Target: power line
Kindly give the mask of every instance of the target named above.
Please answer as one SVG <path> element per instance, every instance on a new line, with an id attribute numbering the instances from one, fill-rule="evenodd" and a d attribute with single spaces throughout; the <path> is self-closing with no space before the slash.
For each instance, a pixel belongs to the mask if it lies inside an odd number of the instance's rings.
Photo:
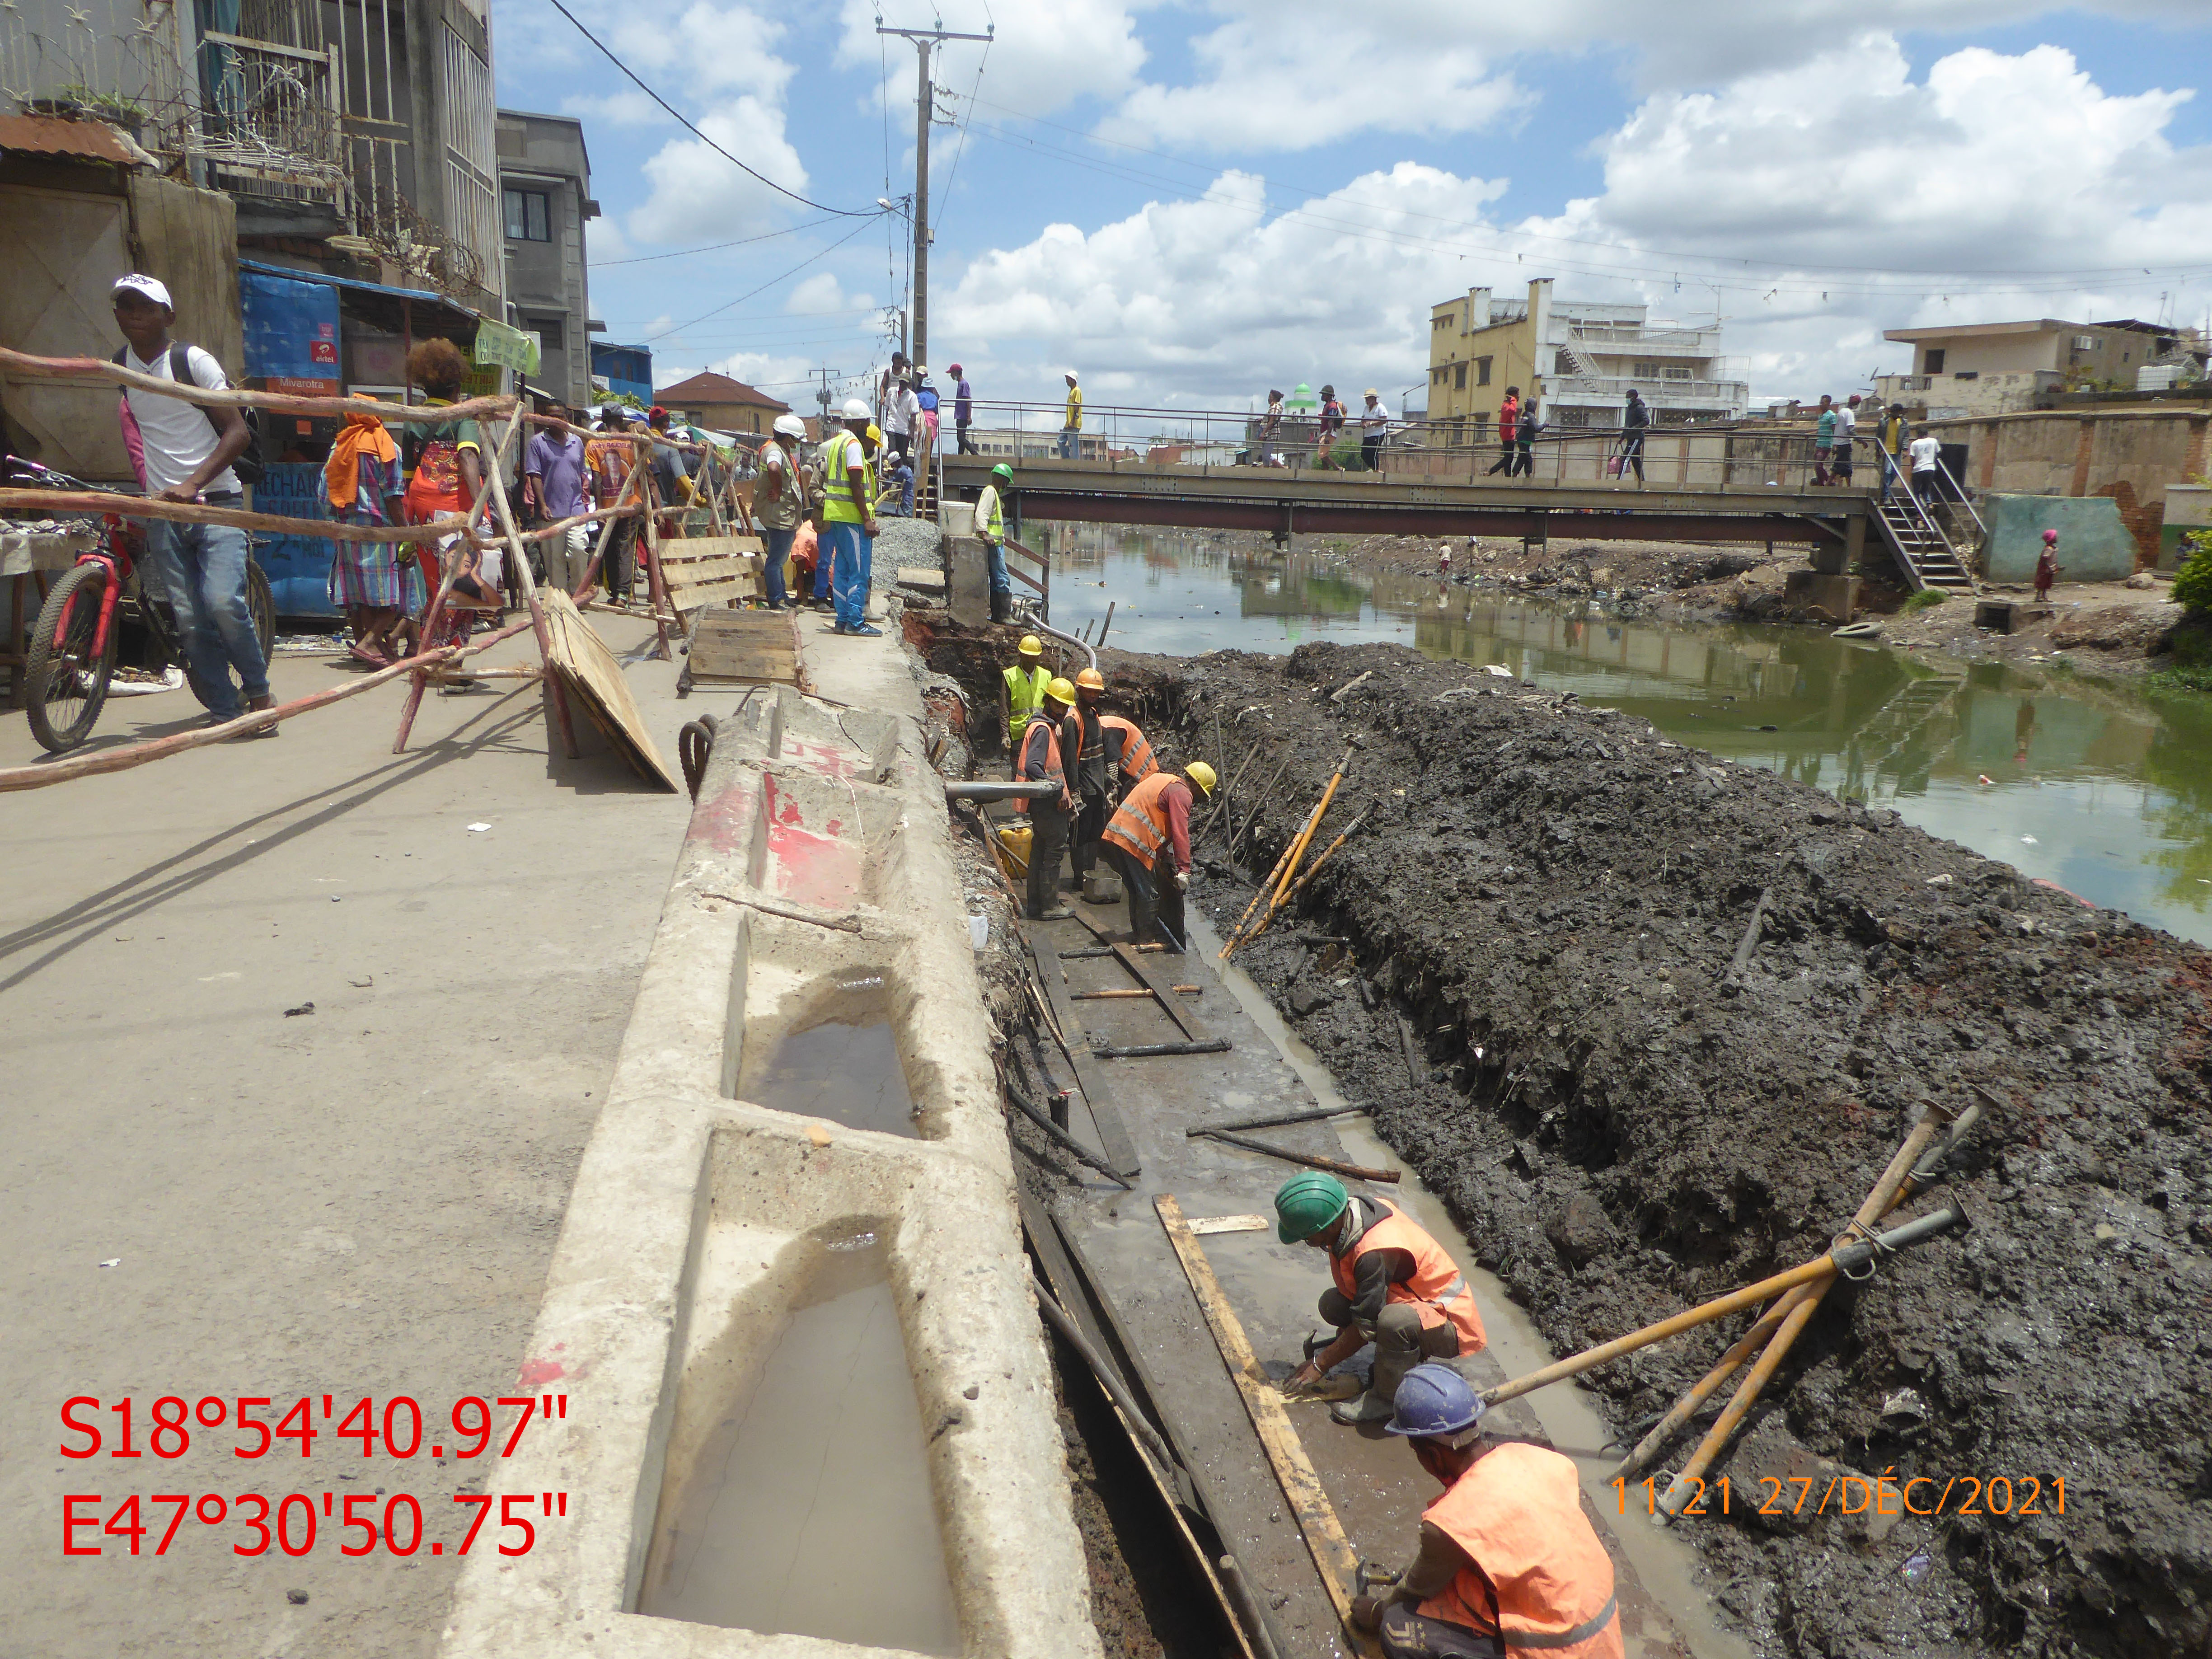
<path id="1" fill-rule="evenodd" d="M 834 216 L 872 219 L 878 215 L 875 210 L 842 210 L 812 200 L 775 181 L 736 157 L 708 137 L 634 72 L 558 0 L 548 2 L 646 94 L 697 138 L 749 175 L 795 202 Z"/>
<path id="2" fill-rule="evenodd" d="M 787 228 L 731 241 L 647 256 L 590 262 L 592 270 L 684 257 L 702 252 L 722 250 L 793 234 L 832 222 L 827 218 L 802 222 Z"/>
<path id="3" fill-rule="evenodd" d="M 649 343 L 680 332 L 766 291 L 827 255 L 865 230 L 876 216 L 871 215 L 835 242 L 762 285 L 684 323 L 647 337 L 641 343 Z"/>

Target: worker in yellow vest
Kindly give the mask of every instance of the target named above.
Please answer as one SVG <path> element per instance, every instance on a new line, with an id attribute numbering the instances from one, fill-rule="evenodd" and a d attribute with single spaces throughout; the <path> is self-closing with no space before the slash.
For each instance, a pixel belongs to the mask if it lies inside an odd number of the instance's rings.
<path id="1" fill-rule="evenodd" d="M 822 514 L 831 566 L 836 618 L 831 632 L 842 635 L 878 635 L 881 631 L 866 623 L 868 550 L 878 530 L 863 434 L 871 423 L 867 404 L 855 398 L 842 405 L 843 429 L 830 434 L 823 447 L 822 464 L 824 486 Z"/>
<path id="2" fill-rule="evenodd" d="M 1331 1413 L 1345 1424 L 1377 1422 L 1390 1417 L 1398 1382 L 1423 1358 L 1449 1358 L 1479 1352 L 1487 1343 L 1470 1288 L 1453 1259 L 1431 1236 L 1385 1199 L 1352 1196 L 1334 1176 L 1310 1171 L 1289 1177 L 1276 1194 L 1279 1239 L 1326 1249 L 1334 1286 L 1320 1297 L 1320 1316 L 1340 1332 L 1335 1340 L 1291 1374 L 1285 1389 L 1307 1389 L 1371 1341 L 1376 1348 L 1370 1383 L 1363 1400 L 1342 1401 Z"/>
<path id="3" fill-rule="evenodd" d="M 1029 815 L 1032 832 L 1027 872 L 1025 915 L 1031 921 L 1067 920 L 1073 913 L 1059 903 L 1056 890 L 1061 861 L 1066 851 L 1073 805 L 1061 742 L 1061 720 L 1075 700 L 1075 689 L 1064 678 L 1054 678 L 1048 683 L 1022 735 L 1014 763 L 1013 777 L 1016 781 L 1038 781 L 1043 787 L 1039 793 L 1016 799 L 1017 808 Z"/>
<path id="4" fill-rule="evenodd" d="M 1010 466 L 1001 462 L 994 466 L 976 501 L 974 518 L 975 533 L 985 547 L 988 574 L 991 621 L 994 623 L 1006 623 L 1012 615 L 1012 598 L 1004 547 L 1006 532 L 1003 491 L 1012 488 L 1013 474 Z"/>
<path id="5" fill-rule="evenodd" d="M 1399 1574 L 1387 1597 L 1362 1595 L 1352 1604 L 1353 1622 L 1378 1634 L 1385 1659 L 1622 1659 L 1624 1650 L 1611 1559 L 1583 1512 L 1577 1469 L 1571 1459 L 1547 1448 L 1481 1431 L 1484 1403 L 1455 1369 L 1425 1362 L 1412 1369 L 1397 1385 L 1386 1433 L 1407 1438 L 1422 1467 L 1446 1489 L 1422 1514 L 1418 1554 Z"/>
<path id="6" fill-rule="evenodd" d="M 1037 635 L 1031 634 L 1022 636 L 1018 649 L 1018 664 L 1001 670 L 1001 711 L 1006 733 L 1006 749 L 1010 760 L 1015 757 L 1018 742 L 1054 677 L 1042 661 L 1042 645 Z"/>
<path id="7" fill-rule="evenodd" d="M 1195 797 L 1209 797 L 1218 782 L 1214 769 L 1203 761 L 1192 761 L 1180 775 L 1164 770 L 1157 771 L 1133 788 L 1116 809 L 1105 829 L 1101 848 L 1121 877 L 1127 893 L 1133 943 L 1148 943 L 1155 931 L 1170 952 L 1182 952 L 1188 936 L 1183 902 L 1191 870 L 1188 815 Z"/>

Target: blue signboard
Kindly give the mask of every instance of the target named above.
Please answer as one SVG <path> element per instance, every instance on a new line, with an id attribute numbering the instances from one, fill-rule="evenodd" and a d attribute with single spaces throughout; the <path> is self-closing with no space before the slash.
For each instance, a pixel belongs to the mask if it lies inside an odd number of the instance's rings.
<path id="1" fill-rule="evenodd" d="M 257 532 L 253 555 L 270 582 L 276 611 L 283 617 L 331 617 L 339 614 L 328 599 L 328 578 L 337 550 L 331 539 L 311 534 L 269 536 Z M 320 464 L 268 465 L 263 480 L 254 487 L 252 507 L 257 512 L 306 520 L 328 520 L 331 516 L 325 489 L 325 469 Z"/>
<path id="2" fill-rule="evenodd" d="M 340 378 L 339 294 L 335 287 L 241 270 L 240 279 L 246 374 L 259 379 L 268 389 L 299 395 L 335 394 Z"/>

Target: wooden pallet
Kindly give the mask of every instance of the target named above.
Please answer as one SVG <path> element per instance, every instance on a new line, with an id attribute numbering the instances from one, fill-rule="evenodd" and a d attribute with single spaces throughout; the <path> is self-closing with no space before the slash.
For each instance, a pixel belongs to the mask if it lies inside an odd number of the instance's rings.
<path id="1" fill-rule="evenodd" d="M 678 538 L 661 544 L 660 555 L 663 579 L 672 608 L 678 614 L 763 597 L 763 542 L 755 536 Z"/>
<path id="2" fill-rule="evenodd" d="M 709 609 L 699 611 L 688 628 L 689 651 L 678 682 L 678 696 L 687 696 L 695 686 L 744 686 L 776 684 L 800 684 L 794 619 L 791 614 L 763 610 L 743 611 Z"/>

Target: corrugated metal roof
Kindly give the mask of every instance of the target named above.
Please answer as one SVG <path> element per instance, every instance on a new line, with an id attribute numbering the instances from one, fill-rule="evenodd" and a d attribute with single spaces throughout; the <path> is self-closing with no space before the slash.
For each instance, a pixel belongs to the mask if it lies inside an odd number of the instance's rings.
<path id="1" fill-rule="evenodd" d="M 474 319 L 482 314 L 434 291 L 399 288 L 318 271 L 277 265 L 241 258 L 238 263 L 240 270 L 304 282 L 324 283 L 341 288 L 439 304 Z"/>
<path id="2" fill-rule="evenodd" d="M 0 117 L 0 151 L 75 156 L 125 166 L 149 165 L 155 159 L 122 133 L 100 121 L 36 114 Z"/>

